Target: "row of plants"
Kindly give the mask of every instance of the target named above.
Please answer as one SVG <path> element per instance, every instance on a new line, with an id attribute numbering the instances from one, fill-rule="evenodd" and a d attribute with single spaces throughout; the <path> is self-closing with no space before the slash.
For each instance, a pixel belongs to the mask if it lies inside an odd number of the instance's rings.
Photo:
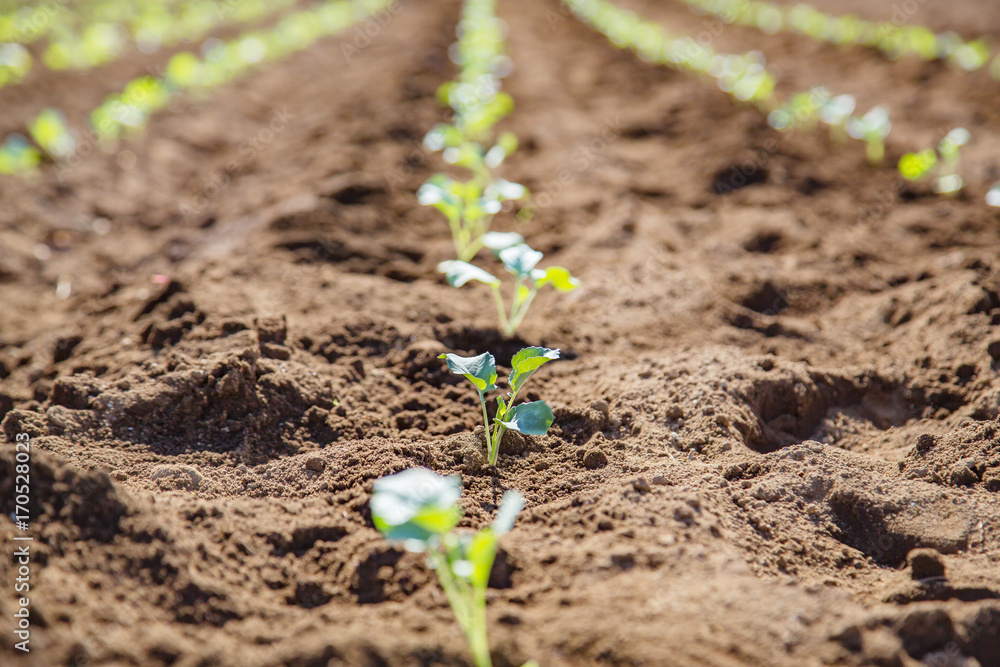
<path id="1" fill-rule="evenodd" d="M 212 40 L 202 44 L 202 56 L 186 51 L 172 55 L 160 76 L 144 75 L 129 82 L 120 92 L 109 95 L 90 115 L 88 132 L 72 131 L 61 111 L 53 108 L 45 109 L 27 125 L 30 140 L 22 134 L 10 134 L 0 146 L 0 173 L 21 174 L 31 172 L 44 160 L 58 162 L 70 160 L 78 146 L 84 139 L 112 151 L 120 140 L 144 128 L 152 114 L 165 107 L 173 95 L 180 92 L 198 93 L 237 79 L 249 71 L 308 47 L 323 37 L 338 33 L 388 7 L 392 0 L 328 0 L 311 8 L 287 14 L 268 30 L 252 30 L 228 41 Z"/>
<path id="2" fill-rule="evenodd" d="M 853 15 L 836 16 L 822 12 L 806 4 L 778 5 L 758 0 L 681 0 L 700 12 L 710 14 L 725 23 L 752 27 L 769 34 L 787 31 L 805 35 L 816 40 L 842 45 L 857 45 L 876 49 L 892 59 L 913 55 L 926 60 L 946 60 L 966 71 L 976 71 L 990 63 L 990 71 L 994 78 L 1000 79 L 1000 54 L 992 54 L 986 39 L 965 40 L 955 32 L 950 31 L 938 34 L 926 26 L 906 24 L 910 14 L 898 6 L 893 9 L 902 16 L 891 21 L 879 22 L 865 20 Z"/>
<path id="3" fill-rule="evenodd" d="M 716 79 L 719 88 L 741 103 L 749 103 L 766 113 L 770 125 L 779 131 L 808 130 L 822 124 L 828 127 L 833 141 L 841 142 L 848 137 L 864 142 L 868 162 L 877 166 L 884 161 L 886 140 L 892 128 L 890 113 L 885 107 L 876 106 L 859 115 L 855 114 L 857 100 L 849 94 L 833 95 L 823 85 L 792 94 L 783 103 L 775 93 L 776 79 L 767 69 L 764 56 L 756 50 L 742 55 L 716 53 L 712 47 L 688 36 L 673 37 L 659 24 L 646 20 L 608 0 L 561 0 L 579 19 L 603 35 L 616 47 L 630 49 L 645 61 Z M 922 181 L 934 175 L 932 190 L 940 195 L 953 195 L 961 191 L 965 183 L 958 170 L 961 147 L 971 142 L 971 134 L 963 128 L 954 128 L 933 148 L 904 155 L 896 166 L 900 176 L 911 181 Z M 686 0 L 705 10 L 724 16 L 727 21 L 749 20 L 767 13 L 767 3 L 744 0 Z M 806 24 L 839 25 L 843 17 L 832 17 L 815 11 L 804 4 L 782 9 L 788 25 L 804 31 Z M 946 53 L 963 54 L 970 49 L 982 55 L 986 45 L 980 40 L 961 44 Z M 1000 182 L 989 191 L 985 201 L 992 206 L 1000 205 Z M 975 69 L 971 54 L 960 57 L 965 69 Z M 871 24 L 864 29 L 865 34 L 881 25 L 880 34 L 889 35 L 884 24 Z M 816 27 L 809 34 L 827 34 Z M 888 23 L 898 33 L 904 29 Z"/>
<path id="4" fill-rule="evenodd" d="M 494 216 L 528 195 L 524 186 L 500 178 L 494 173 L 517 148 L 517 138 L 509 133 L 496 134 L 494 126 L 514 109 L 513 99 L 501 90 L 501 82 L 512 67 L 504 52 L 504 24 L 495 16 L 495 0 L 465 0 L 456 43 L 451 50 L 459 75 L 438 90 L 439 100 L 452 111 L 451 121 L 434 126 L 424 139 L 425 148 L 441 152 L 444 162 L 464 171 L 464 179 L 435 173 L 418 191 L 419 203 L 436 208 L 449 223 L 456 257 L 438 265 L 452 287 L 478 282 L 490 286 L 496 303 L 500 331 L 513 337 L 539 289 L 550 284 L 560 291 L 570 291 L 580 284 L 565 267 L 536 268 L 544 255 L 528 246 L 520 233 L 490 231 Z M 415 552 L 426 553 L 428 564 L 436 573 L 477 667 L 492 666 L 487 634 L 485 593 L 499 537 L 511 529 L 524 500 L 518 492 L 506 492 L 492 525 L 473 532 L 455 530 L 461 515 L 461 480 L 458 476 L 443 477 L 423 468 L 412 468 L 376 481 L 370 504 L 374 525 L 387 539 Z M 783 102 L 775 95 L 775 81 L 760 53 L 722 54 L 688 36 L 671 37 L 664 28 L 604 0 L 562 0 L 578 18 L 606 36 L 616 47 L 632 49 L 644 60 L 716 79 L 719 87 L 740 102 L 752 104 L 767 114 L 771 126 L 783 131 L 827 126 L 835 143 L 851 138 L 864 142 L 868 161 L 874 165 L 884 162 L 886 139 L 892 126 L 887 109 L 877 106 L 858 116 L 853 95 L 833 95 L 822 85 L 793 95 Z M 465 377 L 476 389 L 483 421 L 483 443 L 487 464 L 496 467 L 505 432 L 512 431 L 525 435 L 545 435 L 555 420 L 551 408 L 543 401 L 516 402 L 529 378 L 543 365 L 560 357 L 559 350 L 528 346 L 512 357 L 506 392 L 499 395 L 491 418 L 486 396 L 499 388 L 496 360 L 489 352 L 470 357 L 441 354 L 451 372 Z M 931 150 L 903 156 L 898 166 L 900 174 L 913 181 L 934 176 L 934 191 L 952 195 L 964 185 L 957 169 L 961 149 L 971 138 L 967 130 L 955 128 Z M 807 13 L 798 6 L 787 11 L 789 26 L 815 36 L 836 33 L 841 41 L 868 40 L 873 24 L 834 20 L 835 26 L 815 27 L 818 13 Z M 769 4 L 740 1 L 686 0 L 708 11 L 724 11 L 723 5 L 737 4 L 752 14 L 739 14 L 742 21 L 763 21 L 768 31 L 780 29 L 787 13 L 765 19 Z M 510 308 L 505 305 L 500 279 L 474 262 L 485 249 L 515 278 Z M 887 49 L 892 38 L 898 56 L 922 33 L 912 29 L 871 44 Z M 963 43 L 947 53 L 968 69 L 969 60 L 959 54 L 963 48 L 979 48 Z M 986 200 L 1000 206 L 1000 183 Z"/>
<path id="5" fill-rule="evenodd" d="M 0 41 L 19 44 L 32 43 L 43 39 L 47 42 L 40 59 L 49 70 L 84 69 L 107 63 L 121 56 L 126 45 L 133 42 L 140 51 L 150 53 L 163 46 L 195 41 L 227 25 L 255 23 L 294 5 L 296 0 L 240 0 L 236 2 L 221 2 L 217 0 L 185 0 L 173 3 L 149 2 L 138 3 L 127 0 L 109 0 L 70 10 L 55 2 L 46 5 L 25 7 L 0 18 Z"/>

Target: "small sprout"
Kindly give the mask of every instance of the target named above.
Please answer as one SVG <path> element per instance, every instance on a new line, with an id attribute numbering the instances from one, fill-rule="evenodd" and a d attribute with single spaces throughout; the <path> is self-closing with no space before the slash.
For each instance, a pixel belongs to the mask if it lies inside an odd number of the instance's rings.
<path id="1" fill-rule="evenodd" d="M 512 371 L 507 382 L 510 389 L 506 400 L 501 396 L 497 398 L 498 408 L 492 424 L 488 416 L 485 394 L 495 389 L 498 377 L 493 354 L 486 353 L 473 357 L 463 357 L 453 354 L 442 354 L 439 358 L 445 359 L 449 369 L 452 373 L 464 376 L 474 385 L 478 393 L 484 422 L 487 458 L 489 465 L 496 465 L 503 436 L 507 429 L 527 435 L 544 435 L 552 425 L 554 418 L 551 408 L 542 401 L 533 401 L 515 405 L 518 394 L 532 375 L 543 365 L 560 357 L 560 350 L 541 347 L 530 347 L 520 350 L 511 360 Z"/>
<path id="2" fill-rule="evenodd" d="M 500 537 L 511 530 L 524 504 L 523 498 L 517 491 L 507 491 L 503 496 L 493 523 L 473 533 L 455 531 L 462 513 L 459 501 L 461 494 L 461 480 L 456 476 L 442 477 L 424 468 L 414 468 L 376 480 L 369 506 L 375 526 L 387 540 L 398 543 L 411 552 L 426 553 L 429 566 L 435 571 L 455 616 L 467 640 L 476 667 L 491 667 L 486 620 L 486 591 Z"/>
<path id="3" fill-rule="evenodd" d="M 852 117 L 848 122 L 847 129 L 850 136 L 866 142 L 866 150 L 869 163 L 873 165 L 881 164 L 884 159 L 885 149 L 884 142 L 892 127 L 888 112 L 884 107 L 876 106 L 870 110 L 862 117 Z"/>
<path id="4" fill-rule="evenodd" d="M 830 127 L 831 138 L 837 143 L 843 143 L 847 137 L 846 125 L 856 107 L 856 100 L 852 95 L 842 94 L 830 98 L 820 107 L 819 114 L 820 120 Z"/>
<path id="5" fill-rule="evenodd" d="M 579 281 L 565 268 L 556 266 L 545 269 L 535 268 L 544 255 L 530 248 L 517 233 L 497 234 L 485 235 L 481 241 L 482 245 L 490 248 L 503 263 L 506 270 L 515 276 L 514 292 L 509 311 L 504 303 L 500 279 L 488 272 L 467 262 L 459 260 L 448 260 L 438 264 L 438 270 L 445 275 L 447 282 L 454 287 L 461 287 L 472 280 L 489 285 L 493 291 L 502 332 L 507 336 L 513 336 L 525 317 L 538 291 L 547 285 L 553 286 L 557 291 L 568 292 L 579 287 Z"/>

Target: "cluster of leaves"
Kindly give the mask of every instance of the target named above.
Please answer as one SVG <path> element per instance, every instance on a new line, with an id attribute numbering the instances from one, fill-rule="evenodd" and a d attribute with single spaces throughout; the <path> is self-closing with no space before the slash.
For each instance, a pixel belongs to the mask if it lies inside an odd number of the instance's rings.
<path id="1" fill-rule="evenodd" d="M 553 411 L 544 401 L 535 401 L 516 404 L 517 397 L 529 378 L 546 362 L 560 358 L 560 350 L 541 347 L 528 347 L 519 351 L 511 360 L 512 370 L 507 382 L 510 390 L 505 401 L 502 395 L 497 398 L 498 407 L 491 425 L 486 404 L 486 394 L 496 389 L 498 376 L 494 356 L 488 352 L 471 358 L 452 354 L 442 354 L 439 358 L 445 359 L 450 371 L 468 379 L 477 390 L 484 420 L 487 460 L 490 465 L 496 465 L 501 441 L 507 429 L 527 435 L 544 435 L 553 423 Z"/>
<path id="2" fill-rule="evenodd" d="M 462 514 L 459 502 L 461 494 L 461 480 L 456 476 L 442 477 L 424 468 L 413 468 L 375 481 L 370 506 L 374 525 L 389 541 L 398 543 L 411 552 L 426 553 L 429 566 L 434 570 L 456 618 L 467 640 L 476 667 L 490 667 L 492 663 L 488 643 L 486 617 L 486 590 L 500 537 L 511 530 L 524 503 L 522 496 L 514 490 L 505 493 L 492 525 L 473 532 L 455 531 Z"/>
<path id="3" fill-rule="evenodd" d="M 971 139 L 971 134 L 964 128 L 954 128 L 940 140 L 935 148 L 930 148 L 919 152 L 905 154 L 898 163 L 898 171 L 906 180 L 921 181 L 936 172 L 933 184 L 934 191 L 939 194 L 952 195 L 960 191 L 964 185 L 964 181 L 957 171 L 961 150 Z"/>
<path id="4" fill-rule="evenodd" d="M 256 22 L 295 4 L 293 0 L 243 0 L 226 5 L 216 0 L 184 0 L 177 2 L 132 2 L 124 0 L 104 0 L 100 2 L 83 2 L 69 10 L 54 2 L 34 7 L 23 7 L 0 18 L 0 40 L 24 44 L 43 40 L 47 42 L 40 58 L 47 67 L 56 70 L 90 68 L 119 58 L 128 42 L 133 41 L 141 52 L 150 53 L 163 46 L 199 39 L 222 26 Z"/>
<path id="5" fill-rule="evenodd" d="M 202 91 L 235 80 L 251 69 L 308 47 L 322 37 L 340 32 L 389 5 L 392 0 L 329 0 L 313 8 L 288 14 L 268 30 L 251 31 L 228 41 L 213 39 L 203 43 L 201 57 L 189 52 L 180 52 L 170 58 L 161 77 L 145 75 L 130 81 L 120 92 L 110 95 L 90 114 L 91 136 L 102 146 L 113 147 L 116 141 L 143 128 L 152 114 L 164 108 L 174 94 L 183 91 Z M 28 130 L 37 147 L 21 134 L 9 135 L 0 147 L 0 173 L 23 173 L 34 169 L 45 156 L 56 161 L 72 153 L 81 136 L 68 128 L 62 114 L 53 109 L 46 109 L 29 124 Z"/>
<path id="6" fill-rule="evenodd" d="M 825 13 L 805 4 L 778 5 L 757 0 L 682 0 L 699 11 L 714 15 L 727 23 L 754 27 L 770 35 L 783 30 L 805 35 L 817 40 L 838 44 L 860 45 L 876 49 L 893 59 L 909 55 L 915 55 L 926 60 L 946 59 L 967 71 L 978 70 L 990 62 L 991 53 L 986 39 L 964 40 L 955 32 L 936 34 L 928 27 L 916 25 L 902 25 L 892 22 L 872 22 L 850 15 L 836 16 Z M 991 74 L 1000 80 L 1000 54 L 992 59 Z"/>
<path id="7" fill-rule="evenodd" d="M 645 60 L 715 78 L 720 88 L 739 101 L 751 103 L 768 113 L 769 121 L 776 129 L 787 130 L 813 126 L 819 120 L 829 125 L 834 136 L 842 138 L 845 133 L 866 143 L 869 161 L 876 165 L 883 160 L 885 139 L 891 128 L 887 110 L 877 106 L 860 117 L 851 116 L 857 104 L 851 95 L 832 96 L 824 87 L 817 87 L 791 96 L 784 105 L 774 96 L 775 78 L 766 68 L 763 55 L 755 51 L 743 55 L 717 54 L 711 48 L 689 37 L 672 37 L 658 24 L 645 20 L 607 0 L 564 0 L 565 4 L 584 22 L 608 37 L 612 44 L 620 48 L 630 48 Z"/>
<path id="8" fill-rule="evenodd" d="M 418 198 L 421 204 L 432 206 L 445 216 L 450 225 L 457 259 L 470 262 L 484 245 L 483 236 L 488 233 L 493 217 L 507 202 L 525 197 L 528 191 L 521 185 L 497 178 L 492 173 L 517 147 L 517 137 L 508 131 L 494 138 L 494 126 L 513 110 L 513 99 L 500 89 L 500 80 L 511 71 L 511 62 L 504 53 L 505 24 L 494 15 L 495 0 L 465 0 L 457 40 L 450 52 L 459 69 L 456 80 L 444 83 L 438 90 L 439 101 L 453 110 L 452 122 L 439 124 L 429 131 L 424 140 L 425 147 L 433 151 L 442 151 L 445 162 L 464 168 L 470 173 L 468 180 L 458 181 L 441 174 L 432 177 L 419 189 Z"/>
<path id="9" fill-rule="evenodd" d="M 545 269 L 535 268 L 544 255 L 525 244 L 520 234 L 491 232 L 483 236 L 483 244 L 491 249 L 509 273 L 515 276 L 514 288 L 509 309 L 504 303 L 500 279 L 487 271 L 467 262 L 459 260 L 448 260 L 439 264 L 438 268 L 452 287 L 460 287 L 471 281 L 481 282 L 491 287 L 496 305 L 501 331 L 507 336 L 513 336 L 526 315 L 538 291 L 549 284 L 562 293 L 578 288 L 579 282 L 565 267 L 551 266 Z"/>

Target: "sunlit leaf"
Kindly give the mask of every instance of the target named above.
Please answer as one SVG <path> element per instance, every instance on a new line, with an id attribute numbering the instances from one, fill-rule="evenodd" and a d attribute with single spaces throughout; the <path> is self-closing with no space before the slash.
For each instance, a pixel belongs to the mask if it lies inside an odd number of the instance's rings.
<path id="1" fill-rule="evenodd" d="M 439 355 L 440 359 L 445 359 L 450 371 L 455 374 L 462 375 L 472 382 L 479 392 L 491 391 L 496 388 L 497 372 L 493 355 L 487 352 L 473 357 L 463 357 L 449 353 Z"/>

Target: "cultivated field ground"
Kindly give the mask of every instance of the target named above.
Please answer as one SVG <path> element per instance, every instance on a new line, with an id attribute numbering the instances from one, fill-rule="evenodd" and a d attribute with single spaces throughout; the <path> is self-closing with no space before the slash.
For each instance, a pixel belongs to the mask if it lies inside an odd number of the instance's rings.
<path id="1" fill-rule="evenodd" d="M 758 109 L 736 104 L 711 82 L 643 61 L 584 25 L 554 0 L 500 0 L 513 72 L 502 81 L 517 107 L 502 123 L 522 144 L 497 172 L 528 187 L 537 210 L 527 222 L 501 212 L 493 228 L 518 232 L 582 282 L 572 293 L 542 292 L 513 340 L 502 337 L 486 286 L 449 287 L 435 267 L 454 256 L 448 225 L 414 196 L 423 181 L 448 167 L 420 144 L 427 130 L 446 117 L 435 91 L 456 72 L 448 56 L 461 6 L 457 0 L 403 0 L 377 28 L 330 37 L 205 95 L 180 95 L 116 151 L 91 150 L 70 168 L 44 164 L 33 178 L 0 177 L 0 420 L 0 510 L 15 512 L 15 438 L 30 436 L 32 500 L 31 653 L 15 650 L 15 563 L 4 554 L 0 600 L 0 664 L 173 666 L 470 665 L 467 648 L 434 575 L 420 556 L 383 540 L 367 507 L 374 479 L 415 466 L 462 475 L 464 527 L 488 524 L 504 491 L 517 488 L 527 502 L 513 530 L 503 537 L 488 591 L 489 641 L 496 666 L 543 665 L 1000 667 L 1000 213 L 983 199 L 1000 174 L 1000 82 L 947 65 L 729 25 L 712 24 L 676 1 L 619 0 L 620 5 L 732 53 L 760 49 L 788 92 L 820 84 L 893 111 L 885 165 L 869 167 L 862 144 L 837 145 L 822 131 L 777 132 Z M 502 369 L 525 344 L 561 348 L 563 356 L 535 376 L 527 396 L 552 405 L 556 422 L 545 436 L 507 436 L 496 468 L 483 465 L 476 394 L 436 356 L 493 352 Z M 58 104 L 75 127 L 110 93 L 164 61 L 168 50 L 130 55 L 85 71 L 38 71 L 0 91 L 0 135 L 19 130 L 44 107 Z M 900 179 L 895 161 L 959 125 L 975 137 L 962 156 L 967 188 L 952 198 Z M 914 1 L 910 21 L 966 36 L 1000 35 L 1000 11 L 993 0 Z M 896 3 L 812 0 L 823 11 L 891 21 Z M 2 517 L 0 535 L 8 553 L 22 531 Z"/>

